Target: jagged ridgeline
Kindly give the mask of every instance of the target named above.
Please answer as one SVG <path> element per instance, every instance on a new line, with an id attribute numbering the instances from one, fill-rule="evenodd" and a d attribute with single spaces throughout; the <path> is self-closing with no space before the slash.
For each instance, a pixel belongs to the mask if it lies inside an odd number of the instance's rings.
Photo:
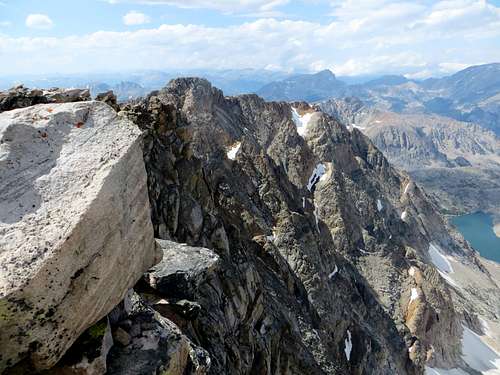
<path id="1" fill-rule="evenodd" d="M 462 358 L 462 325 L 481 333 L 480 316 L 494 322 L 498 317 L 499 288 L 472 249 L 447 225 L 423 191 L 405 175 L 395 170 L 364 135 L 305 103 L 266 102 L 255 95 L 226 97 L 206 80 L 186 78 L 172 81 L 167 87 L 142 99 L 119 106 L 110 92 L 99 97 L 105 102 L 87 101 L 87 93 L 41 92 L 18 88 L 0 96 L 0 203 L 0 373 L 105 374 L 423 374 L 425 366 L 469 368 Z M 454 267 L 478 281 L 462 287 L 453 272 Z"/>

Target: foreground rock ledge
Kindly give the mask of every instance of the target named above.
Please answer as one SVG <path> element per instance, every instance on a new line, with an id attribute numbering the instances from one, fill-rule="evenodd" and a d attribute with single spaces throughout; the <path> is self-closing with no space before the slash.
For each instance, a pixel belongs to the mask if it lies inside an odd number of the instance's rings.
<path id="1" fill-rule="evenodd" d="M 119 117 L 108 105 L 98 102 L 39 105 L 0 114 L 0 372 L 22 360 L 38 370 L 52 367 L 85 329 L 105 315 L 122 300 L 127 290 L 132 287 L 145 271 L 161 259 L 161 252 L 156 248 L 151 224 L 144 163 L 142 156 L 140 131 L 129 122 Z"/>

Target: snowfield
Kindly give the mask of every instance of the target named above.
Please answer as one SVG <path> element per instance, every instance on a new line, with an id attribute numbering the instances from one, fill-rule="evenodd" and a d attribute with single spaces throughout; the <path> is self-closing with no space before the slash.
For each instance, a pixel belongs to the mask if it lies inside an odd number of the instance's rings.
<path id="1" fill-rule="evenodd" d="M 500 375 L 500 354 L 483 342 L 479 336 L 467 327 L 463 326 L 462 351 L 462 358 L 470 367 L 484 375 Z M 425 375 L 467 375 L 467 373 L 460 369 L 452 369 L 448 370 L 426 367 Z"/>

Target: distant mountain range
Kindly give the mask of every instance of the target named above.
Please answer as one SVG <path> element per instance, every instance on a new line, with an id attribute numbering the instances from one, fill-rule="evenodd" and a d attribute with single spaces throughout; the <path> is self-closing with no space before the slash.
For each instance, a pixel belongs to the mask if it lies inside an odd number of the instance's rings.
<path id="1" fill-rule="evenodd" d="M 432 113 L 453 118 L 457 120 L 477 123 L 500 134 L 500 63 L 494 63 L 485 65 L 473 66 L 449 76 L 441 78 L 433 78 L 422 81 L 410 80 L 402 76 L 387 75 L 361 84 L 349 85 L 336 78 L 334 74 L 328 70 L 313 74 L 304 74 L 268 84 L 256 93 L 268 100 L 298 101 L 300 100 L 318 102 L 333 98 L 352 97 L 358 97 L 365 103 L 378 109 L 402 113 Z"/>
<path id="2" fill-rule="evenodd" d="M 120 101 L 125 101 L 133 98 L 144 97 L 152 91 L 161 89 L 172 79 L 180 77 L 201 77 L 210 81 L 227 95 L 235 95 L 247 93 L 254 93 L 267 84 L 288 77 L 289 73 L 254 69 L 245 69 L 243 70 L 221 70 L 215 71 L 193 70 L 163 72 L 159 71 L 148 71 L 121 73 L 79 74 L 63 76 L 48 77 L 32 76 L 0 78 L 0 89 L 7 89 L 20 84 L 33 88 L 49 88 L 56 87 L 63 88 L 82 87 L 89 88 L 93 96 L 112 89 Z"/>
<path id="3" fill-rule="evenodd" d="M 302 100 L 310 102 L 318 101 L 334 97 L 344 96 L 348 91 L 348 85 L 339 79 L 329 70 L 324 70 L 315 74 L 305 74 L 293 76 L 281 81 L 273 82 L 266 85 L 256 92 L 257 94 L 267 100 L 278 100 L 289 101 Z"/>
<path id="4" fill-rule="evenodd" d="M 172 78 L 194 76 L 205 78 L 221 89 L 227 95 L 235 95 L 247 93 L 255 93 L 267 100 L 320 102 L 333 98 L 358 97 L 367 105 L 383 110 L 399 113 L 432 113 L 453 118 L 457 120 L 477 123 L 500 134 L 500 62 L 470 67 L 447 77 L 426 79 L 421 81 L 411 80 L 399 75 L 388 75 L 367 79 L 367 77 L 337 77 L 329 70 L 324 70 L 314 74 L 299 74 L 291 75 L 285 72 L 254 69 L 206 71 L 200 70 L 170 71 L 148 71 L 120 73 L 85 74 L 51 77 L 13 77 L 0 79 L 0 88 L 8 88 L 20 83 L 28 87 L 46 88 L 55 87 L 88 87 L 94 96 L 103 91 L 113 90 L 120 101 L 146 96 L 152 91 L 160 89 Z"/>
<path id="5" fill-rule="evenodd" d="M 477 125 L 434 114 L 420 113 L 398 113 L 374 108 L 366 105 L 359 98 L 345 98 L 343 99 L 331 99 L 320 104 L 321 110 L 337 118 L 351 130 L 356 129 L 368 136 L 377 147 L 396 166 L 409 172 L 413 179 L 435 196 L 444 212 L 456 214 L 481 210 L 492 212 L 500 222 L 500 138 L 492 132 Z"/>

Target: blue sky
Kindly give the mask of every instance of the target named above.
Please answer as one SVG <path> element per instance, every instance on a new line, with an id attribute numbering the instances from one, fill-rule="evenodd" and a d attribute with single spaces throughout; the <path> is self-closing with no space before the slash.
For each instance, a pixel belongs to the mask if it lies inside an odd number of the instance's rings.
<path id="1" fill-rule="evenodd" d="M 204 69 L 236 69 L 249 68 L 290 71 L 315 71 L 328 68 L 341 75 L 398 73 L 417 78 L 451 73 L 469 65 L 500 61 L 500 0 L 445 0 L 439 1 L 371 0 L 72 0 L 0 0 L 0 75 L 79 73 L 106 71 Z"/>

